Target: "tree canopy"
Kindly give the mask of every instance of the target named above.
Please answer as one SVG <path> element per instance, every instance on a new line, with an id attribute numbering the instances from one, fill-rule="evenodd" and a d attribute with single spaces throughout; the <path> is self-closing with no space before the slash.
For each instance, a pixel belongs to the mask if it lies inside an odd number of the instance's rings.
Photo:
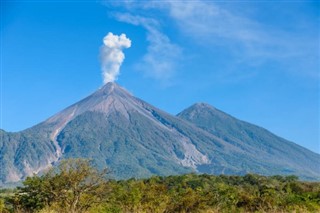
<path id="1" fill-rule="evenodd" d="M 23 187 L 19 187 L 14 199 L 16 209 L 20 209 L 33 212 L 41 209 L 47 206 L 60 211 L 58 212 L 79 213 L 86 212 L 91 207 L 102 203 L 105 199 L 108 192 L 108 183 L 106 177 L 107 170 L 98 171 L 95 167 L 91 166 L 89 160 L 81 159 L 70 159 L 66 160 L 63 160 L 58 166 L 51 169 L 45 174 L 41 176 L 28 177 L 24 182 Z"/>
<path id="2" fill-rule="evenodd" d="M 267 177 L 254 174 L 249 174 L 242 176 L 233 176 L 221 175 L 217 176 L 204 174 L 200 175 L 192 174 L 162 177 L 156 176 L 147 179 L 111 180 L 106 179 L 107 170 L 99 171 L 93 167 L 88 160 L 80 159 L 70 159 L 62 162 L 58 167 L 51 169 L 44 175 L 29 177 L 23 183 L 23 187 L 16 188 L 14 193 L 6 191 L 0 192 L 0 212 L 55 213 L 108 213 L 148 213 L 159 212 L 163 213 L 224 212 L 320 212 L 320 182 L 300 182 L 296 176 L 273 176 Z"/>

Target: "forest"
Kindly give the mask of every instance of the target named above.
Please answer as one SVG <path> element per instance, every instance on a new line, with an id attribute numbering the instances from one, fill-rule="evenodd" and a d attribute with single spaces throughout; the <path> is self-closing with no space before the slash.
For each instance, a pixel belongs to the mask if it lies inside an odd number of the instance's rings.
<path id="1" fill-rule="evenodd" d="M 172 213 L 176 212 L 181 213 L 193 212 L 197 213 L 234 212 L 320 212 L 320 183 L 300 181 L 296 176 L 262 176 L 255 174 L 249 174 L 242 176 L 237 176 L 197 174 L 190 174 L 162 177 L 156 176 L 145 179 L 113 180 L 108 178 L 109 174 L 108 169 L 98 170 L 87 159 L 69 159 L 63 161 L 56 167 L 51 169 L 41 176 L 28 177 L 21 186 L 11 189 L 0 188 L 0 213 L 7 213 L 11 212 L 22 213 L 104 213 L 151 213 L 155 212 Z"/>

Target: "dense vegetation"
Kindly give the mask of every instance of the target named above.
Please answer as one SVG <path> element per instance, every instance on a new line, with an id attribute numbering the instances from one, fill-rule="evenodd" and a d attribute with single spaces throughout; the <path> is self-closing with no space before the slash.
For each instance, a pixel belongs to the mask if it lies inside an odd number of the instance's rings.
<path id="1" fill-rule="evenodd" d="M 185 175 L 164 177 L 153 177 L 148 179 L 138 180 L 134 179 L 117 181 L 106 179 L 106 171 L 98 171 L 91 166 L 88 160 L 74 159 L 62 162 L 58 167 L 39 177 L 30 177 L 25 180 L 22 187 L 12 190 L 0 190 L 0 212 L 25 212 L 56 213 L 71 212 L 75 213 L 90 212 L 206 212 L 320 212 L 320 183 L 299 181 L 296 176 L 276 176 L 268 177 L 251 174 L 243 176 L 221 176 L 189 174 Z"/>

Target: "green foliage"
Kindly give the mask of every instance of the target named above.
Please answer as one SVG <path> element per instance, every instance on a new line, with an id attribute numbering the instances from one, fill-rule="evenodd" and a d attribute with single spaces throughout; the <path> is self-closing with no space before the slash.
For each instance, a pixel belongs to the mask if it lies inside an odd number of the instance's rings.
<path id="1" fill-rule="evenodd" d="M 87 211 L 91 206 L 96 205 L 104 201 L 108 192 L 108 186 L 105 175 L 106 175 L 106 170 L 100 172 L 90 165 L 89 160 L 79 159 L 70 159 L 68 160 L 63 160 L 58 167 L 52 169 L 47 173 L 40 177 L 35 176 L 27 178 L 24 182 L 23 187 L 19 187 L 17 192 L 12 200 L 16 210 L 21 209 L 28 212 L 35 212 L 48 207 L 59 212 L 78 213 Z"/>
<path id="2" fill-rule="evenodd" d="M 157 176 L 146 179 L 133 179 L 116 181 L 112 180 L 106 182 L 99 173 L 91 168 L 87 161 L 77 159 L 65 161 L 60 165 L 58 170 L 53 170 L 43 176 L 28 178 L 24 183 L 24 187 L 18 188 L 15 194 L 0 200 L 1 207 L 3 212 L 35 212 L 43 213 L 70 212 L 79 213 L 83 212 L 90 213 L 146 213 L 153 212 L 178 213 L 201 212 L 206 213 L 227 212 L 320 212 L 320 182 L 303 182 L 292 176 L 285 177 L 281 176 L 272 176 L 268 177 L 252 174 L 248 174 L 244 176 L 228 176 L 224 175 L 214 176 L 205 174 L 201 175 L 191 174 L 176 176 L 161 177 Z M 78 204 L 73 202 L 78 199 Z M 76 197 L 78 192 L 80 196 Z M 13 206 L 10 211 L 10 205 Z"/>
<path id="3" fill-rule="evenodd" d="M 315 212 L 320 211 L 320 183 L 301 182 L 295 177 L 284 177 L 280 176 L 268 177 L 251 174 L 243 176 L 227 176 L 223 175 L 219 176 L 189 174 L 189 175 L 162 177 L 154 177 L 143 180 L 114 181 L 110 183 L 111 190 L 107 202 L 100 207 L 100 212 L 182 212 L 267 212 L 289 212 L 297 210 L 300 212 Z"/>
<path id="4" fill-rule="evenodd" d="M 5 207 L 5 203 L 3 198 L 0 198 L 0 213 L 4 212 Z"/>

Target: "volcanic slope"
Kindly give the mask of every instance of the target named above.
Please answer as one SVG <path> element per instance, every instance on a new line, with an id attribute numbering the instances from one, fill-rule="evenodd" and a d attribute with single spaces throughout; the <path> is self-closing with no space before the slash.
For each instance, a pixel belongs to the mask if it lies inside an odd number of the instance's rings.
<path id="1" fill-rule="evenodd" d="M 217 131 L 209 124 L 216 121 L 217 117 L 208 117 L 213 109 L 203 107 L 203 122 L 187 115 L 192 109 L 191 107 L 177 116 L 173 116 L 135 97 L 115 83 L 108 83 L 91 95 L 75 104 L 58 113 L 42 123 L 23 131 L 15 133 L 0 132 L 1 139 L 0 146 L 0 180 L 2 184 L 20 180 L 34 173 L 38 173 L 65 158 L 75 157 L 88 158 L 92 159 L 99 168 L 109 167 L 111 176 L 118 179 L 148 177 L 152 175 L 172 175 L 191 172 L 205 172 L 213 174 L 244 174 L 249 172 L 269 175 L 278 174 L 294 174 L 309 179 L 319 178 L 317 167 L 320 157 L 316 154 L 301 147 L 278 137 L 254 125 L 248 124 L 252 131 L 245 134 L 250 140 L 236 131 L 246 131 L 246 126 L 240 126 L 234 130 L 234 120 L 227 116 L 219 120 L 221 129 Z M 290 154 L 286 153 L 290 149 Z"/>
<path id="2" fill-rule="evenodd" d="M 244 158 L 250 157 L 255 159 L 255 161 L 267 163 L 270 166 L 266 167 L 260 166 L 254 169 L 249 165 L 243 165 L 242 168 L 248 172 L 254 172 L 265 175 L 276 174 L 282 174 L 287 175 L 294 174 L 306 179 L 314 179 L 311 177 L 320 177 L 320 155 L 313 152 L 292 142 L 286 140 L 274 134 L 263 128 L 235 118 L 205 103 L 197 103 L 186 109 L 177 115 L 179 117 L 194 124 L 198 127 L 220 138 L 224 141 L 237 147 L 244 151 Z M 209 165 L 206 170 L 209 174 L 211 170 L 216 170 Z"/>

